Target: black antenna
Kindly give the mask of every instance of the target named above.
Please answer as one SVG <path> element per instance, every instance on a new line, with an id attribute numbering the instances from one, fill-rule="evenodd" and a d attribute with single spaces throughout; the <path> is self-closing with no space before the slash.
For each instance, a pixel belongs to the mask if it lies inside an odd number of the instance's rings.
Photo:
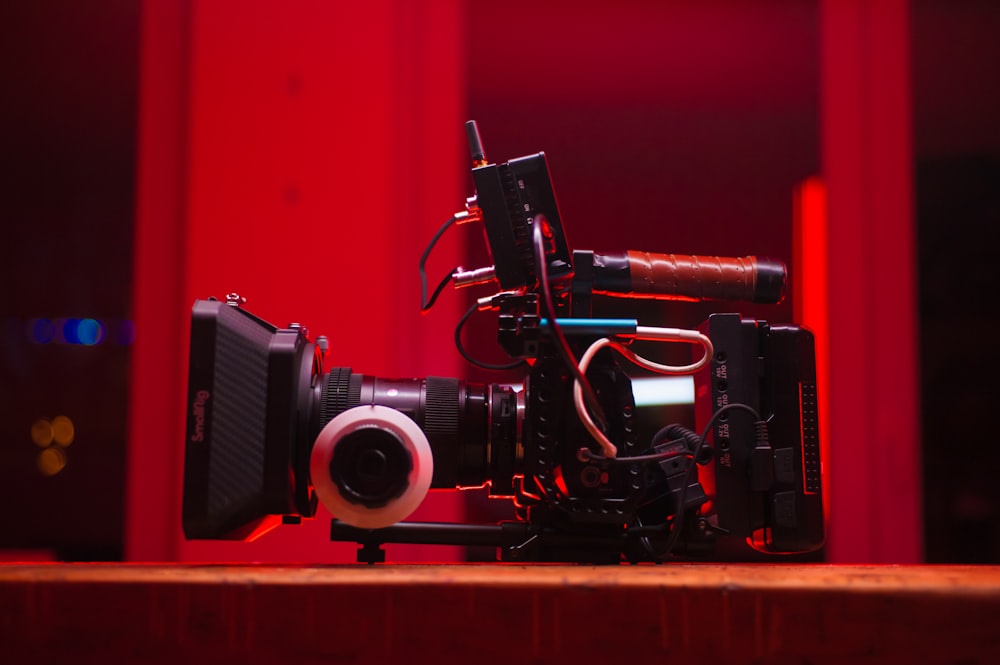
<path id="1" fill-rule="evenodd" d="M 468 120 L 465 126 L 472 160 L 474 167 L 480 167 L 488 164 L 476 121 L 474 120 Z"/>

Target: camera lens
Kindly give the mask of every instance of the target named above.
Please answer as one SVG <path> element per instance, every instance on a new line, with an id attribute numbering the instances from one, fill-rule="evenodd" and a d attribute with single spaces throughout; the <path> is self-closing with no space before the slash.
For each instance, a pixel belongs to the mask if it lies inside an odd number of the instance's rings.
<path id="1" fill-rule="evenodd" d="M 326 424 L 315 441 L 310 457 L 310 474 L 318 499 L 336 517 L 347 523 L 360 528 L 382 528 L 404 519 L 412 513 L 425 497 L 430 486 L 435 462 L 426 436 L 413 420 L 397 410 L 382 405 L 366 405 L 348 409 Z"/>
<path id="2" fill-rule="evenodd" d="M 404 379 L 389 379 L 354 373 L 348 368 L 334 368 L 316 384 L 313 431 L 317 433 L 340 414 L 361 405 L 376 405 L 391 408 L 412 420 L 425 434 L 434 458 L 433 488 L 477 487 L 489 484 L 492 495 L 512 495 L 512 477 L 519 472 L 517 422 L 522 412 L 517 408 L 517 394 L 510 387 L 463 382 L 457 378 L 435 377 Z M 404 476 L 405 462 L 399 454 L 399 447 L 389 440 L 390 433 L 357 431 L 357 443 L 345 440 L 339 443 L 332 476 L 345 495 L 373 505 L 390 499 L 399 489 L 391 478 Z"/>
<path id="3" fill-rule="evenodd" d="M 330 475 L 346 500 L 372 508 L 384 506 L 392 499 L 398 498 L 408 486 L 407 480 L 413 468 L 412 458 L 398 435 L 391 431 L 377 426 L 368 426 L 356 430 L 343 437 L 338 444 L 335 456 L 330 465 Z"/>

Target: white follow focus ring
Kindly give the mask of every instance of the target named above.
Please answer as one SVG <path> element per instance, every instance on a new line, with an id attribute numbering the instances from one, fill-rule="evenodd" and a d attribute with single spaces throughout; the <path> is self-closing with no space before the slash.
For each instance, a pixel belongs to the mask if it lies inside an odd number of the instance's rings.
<path id="1" fill-rule="evenodd" d="M 433 457 L 426 435 L 414 421 L 399 411 L 382 405 L 365 405 L 348 409 L 331 420 L 321 431 L 314 444 L 310 460 L 310 473 L 317 497 L 333 516 L 355 527 L 369 529 L 381 528 L 397 523 L 411 514 L 423 500 L 429 490 L 433 473 Z M 343 495 L 341 489 L 331 477 L 330 466 L 335 457 L 337 444 L 346 436 L 364 429 L 374 427 L 392 433 L 400 440 L 411 458 L 412 464 L 406 487 L 400 495 L 377 507 L 369 507 L 351 501 Z"/>

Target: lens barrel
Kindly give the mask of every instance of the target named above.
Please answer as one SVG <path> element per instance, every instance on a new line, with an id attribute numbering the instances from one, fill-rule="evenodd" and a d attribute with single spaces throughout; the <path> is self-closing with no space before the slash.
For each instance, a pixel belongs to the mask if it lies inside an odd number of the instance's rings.
<path id="1" fill-rule="evenodd" d="M 389 379 L 355 373 L 349 368 L 333 368 L 318 384 L 317 404 L 312 441 L 331 420 L 349 409 L 363 405 L 379 405 L 397 410 L 413 420 L 426 436 L 435 460 L 431 488 L 477 487 L 488 483 L 492 495 L 509 495 L 512 491 L 512 477 L 518 472 L 517 395 L 512 388 L 495 384 L 468 383 L 455 378 L 435 377 L 404 379 Z M 355 491 L 368 485 L 391 485 L 390 476 L 405 478 L 404 465 L 392 454 L 393 446 L 380 435 L 370 432 L 363 443 L 353 443 L 345 450 L 351 452 L 350 468 L 331 469 L 335 483 L 338 477 Z"/>

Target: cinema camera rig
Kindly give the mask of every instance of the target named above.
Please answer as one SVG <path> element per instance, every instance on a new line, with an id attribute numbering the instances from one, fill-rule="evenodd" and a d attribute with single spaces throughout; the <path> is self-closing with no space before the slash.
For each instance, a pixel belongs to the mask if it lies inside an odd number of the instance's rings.
<path id="1" fill-rule="evenodd" d="M 425 311 L 447 285 L 493 284 L 496 293 L 477 301 L 457 326 L 455 338 L 461 354 L 476 363 L 460 344 L 461 327 L 475 311 L 497 311 L 498 344 L 525 373 L 521 388 L 436 377 L 395 380 L 359 374 L 344 366 L 325 370 L 326 338 L 310 339 L 302 327 L 277 328 L 246 311 L 238 297 L 197 301 L 193 307 L 183 505 L 183 530 L 190 539 L 250 539 L 279 523 L 296 523 L 315 514 L 319 500 L 332 512 L 331 539 L 359 543 L 358 561 L 384 561 L 383 544 L 398 542 L 497 547 L 500 560 L 599 563 L 662 561 L 680 557 L 712 557 L 724 542 L 775 554 L 819 549 L 824 538 L 813 336 L 795 325 L 772 325 L 731 313 L 713 314 L 697 331 L 643 326 L 635 320 L 591 318 L 594 296 L 777 303 L 785 294 L 785 265 L 761 259 L 687 256 L 644 253 L 605 254 L 569 250 L 543 152 L 496 165 L 486 159 L 475 123 L 467 123 L 476 194 L 434 237 L 420 261 Z M 665 426 L 650 440 L 638 440 L 631 380 L 619 364 L 619 356 L 653 373 L 695 375 L 700 434 L 676 423 Z M 430 489 L 486 487 L 490 496 L 512 501 L 517 519 L 497 524 L 405 523 Z M 428 300 L 424 264 L 441 233 L 457 223 L 482 223 L 493 263 L 488 269 L 451 272 Z M 685 366 L 665 366 L 635 354 L 628 344 L 637 339 L 693 344 L 693 362 Z"/>

